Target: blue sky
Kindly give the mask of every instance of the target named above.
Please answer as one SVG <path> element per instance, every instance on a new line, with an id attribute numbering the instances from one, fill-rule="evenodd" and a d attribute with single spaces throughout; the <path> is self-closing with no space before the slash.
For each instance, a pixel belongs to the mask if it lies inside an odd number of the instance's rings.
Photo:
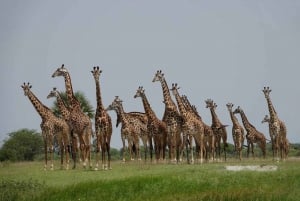
<path id="1" fill-rule="evenodd" d="M 1 101 L 0 141 L 6 138 L 8 133 L 23 128 L 40 130 L 40 118 L 20 87 L 23 82 L 30 82 L 33 86 L 32 90 L 45 105 L 51 107 L 54 99 L 45 99 L 52 87 L 57 87 L 59 91 L 64 91 L 64 83 L 62 78 L 51 78 L 52 74 L 63 62 L 71 74 L 74 90 L 83 92 L 94 107 L 96 106 L 95 85 L 91 72 L 93 66 L 99 66 L 103 71 L 100 78 L 104 106 L 108 106 L 117 94 L 124 102 L 125 111 L 143 111 L 142 100 L 133 98 L 137 88 L 143 85 L 150 103 L 157 115 L 160 119 L 164 110 L 162 91 L 159 83 L 152 83 L 152 79 L 156 71 L 161 69 L 165 74 L 168 84 L 177 83 L 181 87 L 179 92 L 188 96 L 192 104 L 196 105 L 205 122 L 211 124 L 211 116 L 209 110 L 205 108 L 204 99 L 211 98 L 218 104 L 217 113 L 224 124 L 230 125 L 227 130 L 231 142 L 231 122 L 225 103 L 231 102 L 242 107 L 251 123 L 268 137 L 268 126 L 261 123 L 262 118 L 268 113 L 267 104 L 262 92 L 263 86 L 271 86 L 271 98 L 280 118 L 286 123 L 288 130 L 288 139 L 292 142 L 300 142 L 300 128 L 298 127 L 300 94 L 299 86 L 300 42 L 300 2 L 295 0 L 284 1 L 270 0 L 258 0 L 248 1 L 244 0 L 212 1 L 197 0 L 180 1 L 34 1 L 5 0 L 0 2 L 0 31 Z M 112 142 L 112 147 L 121 147 L 120 128 L 114 128 Z M 110 112 L 114 125 L 116 117 L 115 112 Z"/>

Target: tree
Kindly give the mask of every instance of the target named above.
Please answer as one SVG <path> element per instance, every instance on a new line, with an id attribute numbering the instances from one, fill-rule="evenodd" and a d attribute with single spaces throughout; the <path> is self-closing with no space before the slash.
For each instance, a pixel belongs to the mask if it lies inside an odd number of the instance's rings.
<path id="1" fill-rule="evenodd" d="M 9 136 L 8 140 L 5 140 L 3 145 L 1 149 L 0 150 L 0 161 L 10 160 L 11 161 L 30 161 L 34 160 L 35 156 L 43 153 L 43 140 L 41 134 L 35 131 L 36 130 L 23 129 L 17 130 L 19 131 L 9 133 L 8 136 Z"/>
<path id="2" fill-rule="evenodd" d="M 94 111 L 93 107 L 90 103 L 88 99 L 86 97 L 83 92 L 79 91 L 78 91 L 74 94 L 78 101 L 80 102 L 81 106 L 83 112 L 88 115 L 91 119 L 94 118 Z M 61 117 L 61 114 L 57 104 L 57 102 L 55 99 L 53 107 L 52 108 L 53 111 L 56 116 Z M 68 104 L 67 96 L 65 92 L 60 92 L 60 94 L 67 107 L 69 107 L 69 102 Z"/>

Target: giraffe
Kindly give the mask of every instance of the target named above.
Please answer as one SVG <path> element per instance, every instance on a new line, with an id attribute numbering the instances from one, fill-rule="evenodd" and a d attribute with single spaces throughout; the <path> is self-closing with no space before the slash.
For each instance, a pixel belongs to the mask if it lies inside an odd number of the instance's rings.
<path id="1" fill-rule="evenodd" d="M 247 149 L 247 157 L 249 157 L 249 154 L 251 148 L 252 155 L 254 158 L 253 144 L 256 143 L 257 143 L 261 150 L 264 158 L 266 157 L 266 139 L 263 133 L 259 132 L 248 120 L 244 112 L 239 105 L 233 112 L 233 114 L 235 114 L 239 113 L 241 117 L 244 127 L 247 132 L 246 136 L 248 148 Z"/>
<path id="2" fill-rule="evenodd" d="M 145 91 L 141 85 L 137 90 L 135 96 L 134 94 L 134 98 L 141 97 L 143 103 L 144 109 L 148 119 L 147 129 L 149 133 L 149 136 L 154 139 L 156 161 L 163 160 L 165 159 L 166 144 L 167 136 L 167 129 L 166 124 L 163 120 L 158 119 L 149 102 L 146 96 Z M 151 144 L 150 147 L 151 149 Z"/>
<path id="3" fill-rule="evenodd" d="M 170 162 L 177 163 L 178 161 L 182 161 L 183 142 L 181 134 L 182 117 L 179 113 L 176 105 L 172 99 L 171 96 L 165 77 L 161 70 L 158 70 L 155 75 L 152 81 L 153 82 L 160 82 L 161 84 L 164 99 L 163 102 L 165 105 L 165 109 L 162 121 L 166 122 L 167 128 L 167 142 L 169 150 L 169 156 Z"/>
<path id="4" fill-rule="evenodd" d="M 110 104 L 106 110 L 114 110 L 119 113 L 122 124 L 121 132 L 121 136 L 123 143 L 123 152 L 125 149 L 125 139 L 127 139 L 128 143 L 128 147 L 131 158 L 133 161 L 132 154 L 134 148 L 136 151 L 136 157 L 137 155 L 139 162 L 141 159 L 140 150 L 139 137 L 144 134 L 140 134 L 143 133 L 147 133 L 146 126 L 145 124 L 141 123 L 141 121 L 137 118 L 129 118 L 129 117 L 124 111 L 122 103 L 123 102 L 117 95 L 111 104 Z M 125 162 L 124 153 L 123 154 L 123 162 Z"/>
<path id="5" fill-rule="evenodd" d="M 42 120 L 41 124 L 40 124 L 44 141 L 44 149 L 45 159 L 44 170 L 47 170 L 48 160 L 48 150 L 50 154 L 50 168 L 52 171 L 54 167 L 53 162 L 54 138 L 56 137 L 60 147 L 61 157 L 61 168 L 63 168 L 63 158 L 65 153 L 66 159 L 66 169 L 70 168 L 69 167 L 69 154 L 68 150 L 69 142 L 69 126 L 64 120 L 59 118 L 54 115 L 52 111 L 39 100 L 31 90 L 32 86 L 29 82 L 25 85 L 25 81 L 21 87 L 22 87 L 24 91 L 24 95 L 28 97 L 30 101 L 40 116 Z"/>
<path id="6" fill-rule="evenodd" d="M 273 139 L 274 137 L 272 134 L 271 126 L 270 121 L 270 119 L 268 115 L 265 115 L 265 116 L 262 121 L 261 123 L 268 123 L 269 128 L 269 132 L 271 140 L 272 145 L 273 159 L 275 155 L 274 147 L 273 149 L 275 140 Z M 281 149 L 281 157 L 284 158 L 282 157 L 287 157 L 289 150 L 289 141 L 287 138 L 283 139 L 283 142 L 279 145 L 282 146 Z"/>
<path id="7" fill-rule="evenodd" d="M 145 113 L 137 112 L 127 112 L 129 113 L 124 112 L 124 114 L 130 123 L 136 124 L 135 123 L 137 120 L 141 126 L 140 130 L 138 135 L 141 136 L 140 132 L 146 132 L 146 130 L 144 130 L 147 126 L 147 117 Z M 125 136 L 122 131 L 122 127 L 121 130 L 121 138 L 123 147 L 122 152 L 122 160 L 124 164 L 125 162 L 125 156 L 126 144 L 125 140 L 127 140 L 128 144 L 128 145 L 133 143 L 130 142 L 129 144 L 130 139 L 128 139 L 128 136 Z M 119 111 L 116 107 L 112 107 L 111 105 L 105 110 L 114 110 L 116 113 L 117 115 L 116 126 L 117 128 L 119 124 L 122 123 L 121 116 Z M 134 152 L 136 156 L 137 154 L 135 146 L 131 145 L 133 146 L 131 147 L 128 146 L 128 148 L 131 160 L 135 160 L 134 159 L 132 156 L 133 152 Z M 115 100 L 120 100 L 118 96 L 116 96 Z M 123 128 L 123 123 L 122 126 Z"/>
<path id="8" fill-rule="evenodd" d="M 215 137 L 213 133 L 212 128 L 204 122 L 203 123 L 202 118 L 198 112 L 196 106 L 191 104 L 186 95 L 184 95 L 183 94 L 182 99 L 187 110 L 188 111 L 201 121 L 204 127 L 204 148 L 205 156 L 206 160 L 214 161 L 215 157 Z M 200 152 L 198 150 L 200 149 L 200 145 L 197 144 L 197 141 L 196 143 L 196 152 Z"/>
<path id="9" fill-rule="evenodd" d="M 70 105 L 70 117 L 69 124 L 73 133 L 77 133 L 79 138 L 81 151 L 83 160 L 83 165 L 84 169 L 86 167 L 86 163 L 88 162 L 91 168 L 91 138 L 93 133 L 92 130 L 92 124 L 89 117 L 85 114 L 83 112 L 81 108 L 80 103 L 75 96 L 73 90 L 72 86 L 71 77 L 68 71 L 64 66 L 64 64 L 62 64 L 62 66 L 55 71 L 52 75 L 53 78 L 61 76 L 64 77 L 66 92 L 68 101 Z M 76 168 L 76 162 L 75 162 L 73 168 L 73 169 Z M 74 156 L 75 161 L 76 161 L 76 153 Z"/>
<path id="10" fill-rule="evenodd" d="M 211 127 L 216 138 L 216 145 L 217 151 L 217 155 L 221 160 L 221 138 L 223 142 L 223 150 L 225 158 L 225 162 L 226 160 L 226 147 L 228 146 L 227 141 L 227 133 L 226 129 L 227 125 L 223 125 L 219 119 L 215 111 L 217 104 L 211 99 L 207 99 L 206 101 L 205 99 L 206 107 L 207 108 L 209 108 L 211 113 L 212 119 L 212 123 Z"/>
<path id="11" fill-rule="evenodd" d="M 57 105 L 62 115 L 62 118 L 67 122 L 69 122 L 70 118 L 70 113 L 69 109 L 63 100 L 60 93 L 58 91 L 56 87 L 54 87 L 53 90 L 50 91 L 47 97 L 47 99 L 52 98 L 56 98 L 57 102 Z M 70 130 L 71 146 L 71 147 L 73 159 L 74 164 L 76 162 L 74 158 L 75 153 L 78 152 L 78 135 L 74 133 L 71 135 L 72 132 Z"/>
<path id="12" fill-rule="evenodd" d="M 188 139 L 191 135 L 200 147 L 200 163 L 204 162 L 203 161 L 204 145 L 204 127 L 202 121 L 200 121 L 200 119 L 195 117 L 195 115 L 193 115 L 187 111 L 183 101 L 178 91 L 179 87 L 177 86 L 177 82 L 175 85 L 173 82 L 171 90 L 176 99 L 179 110 L 183 119 L 182 130 L 184 138 L 184 142 L 186 143 L 188 164 L 189 163 L 194 163 L 193 153 L 192 148 L 192 140 L 189 140 L 189 144 L 187 139 Z M 191 161 L 189 161 L 189 151 L 191 154 Z"/>
<path id="13" fill-rule="evenodd" d="M 244 142 L 244 128 L 239 124 L 238 120 L 233 113 L 232 109 L 234 105 L 233 103 L 228 103 L 226 104 L 228 111 L 229 111 L 231 120 L 233 124 L 232 129 L 232 135 L 234 143 L 235 149 L 239 158 L 239 160 L 242 160 L 242 150 Z"/>
<path id="14" fill-rule="evenodd" d="M 95 81 L 96 87 L 96 93 L 97 107 L 95 117 L 95 130 L 97 142 L 96 154 L 100 151 L 100 147 L 102 151 L 102 161 L 103 169 L 111 169 L 110 162 L 111 158 L 110 153 L 110 144 L 112 133 L 112 123 L 111 118 L 105 109 L 103 104 L 101 95 L 99 77 L 102 72 L 103 71 L 99 69 L 99 66 L 95 67 L 93 67 L 93 71 L 91 71 L 93 75 Z M 98 156 L 96 156 L 96 166 L 95 168 L 97 171 L 98 167 Z M 105 155 L 107 152 L 107 162 L 105 157 Z"/>
<path id="15" fill-rule="evenodd" d="M 283 121 L 280 120 L 277 114 L 273 105 L 270 97 L 270 93 L 272 90 L 268 87 L 264 87 L 263 92 L 267 101 L 268 108 L 270 116 L 269 124 L 269 128 L 271 139 L 275 142 L 272 142 L 272 146 L 274 154 L 275 154 L 275 158 L 273 154 L 273 159 L 275 159 L 276 158 L 277 161 L 279 161 L 279 149 L 281 153 L 281 159 L 285 159 L 286 157 L 284 154 L 283 145 L 286 138 L 286 132 L 287 134 L 286 127 Z"/>

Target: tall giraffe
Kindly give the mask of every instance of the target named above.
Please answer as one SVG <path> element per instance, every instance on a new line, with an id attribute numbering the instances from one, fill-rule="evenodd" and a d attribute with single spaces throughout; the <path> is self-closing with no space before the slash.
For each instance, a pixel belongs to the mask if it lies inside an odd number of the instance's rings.
<path id="1" fill-rule="evenodd" d="M 183 94 L 182 99 L 187 110 L 191 113 L 197 118 L 201 121 L 204 127 L 204 139 L 205 157 L 207 160 L 214 161 L 215 157 L 215 135 L 214 135 L 211 127 L 204 122 L 203 121 L 201 116 L 198 112 L 196 106 L 191 104 L 186 95 L 184 95 Z M 197 144 L 197 141 L 196 143 L 196 151 L 199 152 L 198 150 L 200 149 L 200 145 Z"/>
<path id="2" fill-rule="evenodd" d="M 232 109 L 234 105 L 233 103 L 228 103 L 226 104 L 228 111 L 229 111 L 231 120 L 233 124 L 232 129 L 232 135 L 234 143 L 235 149 L 239 158 L 239 160 L 242 160 L 242 150 L 244 142 L 244 128 L 239 124 L 238 120 L 233 113 Z"/>
<path id="3" fill-rule="evenodd" d="M 239 105 L 234 111 L 233 114 L 235 114 L 239 113 L 241 117 L 244 127 L 247 132 L 246 136 L 248 148 L 247 149 L 247 157 L 249 157 L 249 154 L 251 148 L 252 155 L 254 158 L 253 144 L 256 143 L 257 143 L 261 150 L 264 158 L 266 157 L 266 139 L 263 133 L 259 132 L 248 120 L 243 110 L 242 110 Z"/>
<path id="4" fill-rule="evenodd" d="M 194 163 L 193 153 L 192 146 L 192 140 L 189 140 L 189 144 L 187 139 L 191 136 L 193 137 L 196 142 L 200 147 L 200 163 L 204 162 L 203 161 L 204 145 L 204 127 L 202 121 L 201 122 L 199 118 L 196 118 L 193 114 L 188 112 L 178 91 L 179 87 L 178 87 L 176 82 L 176 84 L 172 84 L 172 86 L 171 90 L 176 99 L 179 110 L 183 119 L 182 130 L 184 138 L 183 137 L 185 144 L 186 142 L 188 164 L 189 163 Z M 191 161 L 189 161 L 189 152 L 191 153 Z M 188 149 L 189 146 L 189 150 Z"/>
<path id="5" fill-rule="evenodd" d="M 91 168 L 91 146 L 92 128 L 92 124 L 90 119 L 82 110 L 80 106 L 80 103 L 75 96 L 73 91 L 71 79 L 70 75 L 68 71 L 64 66 L 64 63 L 62 66 L 55 71 L 52 75 L 53 79 L 55 77 L 61 76 L 64 77 L 66 92 L 68 101 L 70 105 L 70 117 L 69 124 L 73 133 L 77 133 L 79 138 L 81 151 L 83 160 L 83 166 L 85 169 L 86 165 L 86 162 L 88 162 Z M 77 167 L 76 166 L 76 163 L 75 161 L 73 168 Z M 76 153 L 74 157 L 75 159 L 76 162 Z"/>
<path id="6" fill-rule="evenodd" d="M 284 153 L 283 148 L 282 150 L 283 144 L 286 138 L 286 132 L 287 134 L 286 127 L 283 121 L 280 120 L 277 114 L 273 105 L 270 97 L 270 93 L 272 90 L 268 87 L 264 87 L 263 92 L 267 101 L 268 108 L 270 116 L 269 126 L 270 130 L 269 128 L 271 139 L 271 140 L 275 140 L 272 143 L 275 154 L 276 160 L 279 160 L 279 149 L 282 154 L 280 155 L 283 156 L 281 159 L 285 159 L 287 157 L 282 153 Z"/>
<path id="7" fill-rule="evenodd" d="M 281 148 L 281 158 L 287 157 L 289 150 L 289 140 L 287 138 L 283 139 L 284 141 L 280 144 Z M 266 116 L 264 117 L 261 123 L 268 123 L 269 128 L 269 132 L 271 140 L 272 145 L 273 159 L 275 155 L 274 144 L 273 144 L 275 140 L 271 138 L 275 137 L 272 135 L 270 119 L 268 115 L 264 115 Z"/>
<path id="8" fill-rule="evenodd" d="M 112 133 L 112 125 L 111 118 L 105 109 L 102 100 L 100 87 L 100 83 L 99 79 L 102 72 L 103 71 L 99 69 L 99 66 L 95 67 L 93 67 L 93 71 L 91 71 L 93 75 L 95 81 L 96 87 L 96 93 L 97 107 L 95 117 L 95 130 L 97 142 L 97 148 L 96 152 L 97 154 L 100 150 L 101 147 L 102 155 L 102 161 L 103 169 L 111 169 L 110 162 L 111 158 L 110 153 L 110 144 Z M 97 171 L 98 167 L 98 156 L 96 156 L 96 166 L 95 168 Z M 107 162 L 105 157 L 105 155 L 107 152 Z"/>
<path id="9" fill-rule="evenodd" d="M 165 105 L 165 109 L 162 121 L 166 122 L 167 128 L 167 133 L 168 131 L 167 137 L 169 152 L 169 158 L 171 162 L 175 162 L 182 161 L 183 145 L 184 147 L 182 138 L 181 133 L 182 118 L 177 109 L 176 105 L 172 99 L 170 93 L 165 77 L 161 70 L 158 70 L 155 75 L 152 81 L 153 82 L 157 82 L 158 80 L 161 84 L 164 99 L 163 102 Z"/>
<path id="10" fill-rule="evenodd" d="M 145 91 L 141 85 L 137 90 L 135 96 L 134 94 L 134 98 L 141 97 L 143 104 L 145 112 L 148 118 L 147 129 L 149 133 L 149 136 L 154 139 L 155 152 L 156 158 L 157 161 L 166 159 L 165 158 L 166 145 L 167 135 L 167 129 L 166 124 L 163 120 L 158 119 L 149 102 L 146 96 Z M 151 150 L 151 146 L 150 144 L 150 148 Z M 150 141 L 151 143 L 151 138 Z"/>
<path id="11" fill-rule="evenodd" d="M 69 154 L 68 150 L 69 142 L 69 126 L 64 120 L 59 118 L 54 115 L 52 111 L 39 100 L 31 90 L 32 86 L 31 87 L 30 83 L 25 84 L 25 83 L 21 86 L 24 91 L 24 95 L 28 97 L 30 101 L 40 116 L 42 120 L 41 124 L 40 124 L 44 141 L 44 149 L 45 159 L 44 170 L 48 169 L 47 168 L 48 158 L 48 150 L 50 154 L 50 169 L 53 170 L 53 164 L 54 138 L 56 137 L 60 147 L 61 155 L 61 169 L 63 166 L 63 158 L 65 153 L 66 159 L 66 170 L 69 166 Z"/>
<path id="12" fill-rule="evenodd" d="M 217 105 L 212 99 L 209 99 L 205 100 L 206 104 L 206 108 L 209 108 L 211 113 L 212 119 L 212 123 L 211 127 L 215 135 L 216 139 L 217 154 L 220 160 L 221 154 L 221 138 L 223 142 L 223 150 L 225 158 L 225 162 L 226 160 L 226 147 L 228 146 L 227 141 L 227 133 L 226 129 L 227 125 L 223 125 L 219 119 L 215 111 Z"/>
<path id="13" fill-rule="evenodd" d="M 132 154 L 134 150 L 132 149 L 135 149 L 136 155 L 138 158 L 138 160 L 141 160 L 140 150 L 139 137 L 144 134 L 140 133 L 143 132 L 147 133 L 146 125 L 143 125 L 139 118 L 129 118 L 129 115 L 126 115 L 125 111 L 124 111 L 122 103 L 123 102 L 117 95 L 116 97 L 106 110 L 115 110 L 119 115 L 120 119 L 122 123 L 121 132 L 121 136 L 123 143 L 123 162 L 125 162 L 124 154 L 125 146 L 125 139 L 127 139 L 128 143 L 128 147 L 131 158 L 133 161 Z"/>
<path id="14" fill-rule="evenodd" d="M 62 118 L 67 122 L 69 122 L 70 118 L 70 113 L 69 109 L 63 100 L 60 93 L 58 91 L 56 87 L 54 87 L 53 90 L 50 91 L 47 97 L 47 99 L 52 98 L 56 98 L 57 104 L 58 107 L 62 115 Z M 76 162 L 74 156 L 77 151 L 78 153 L 78 138 L 77 134 L 73 133 L 74 134 L 70 135 L 71 139 L 71 149 L 73 158 L 73 162 L 75 163 Z M 73 165 L 74 167 L 74 163 Z"/>

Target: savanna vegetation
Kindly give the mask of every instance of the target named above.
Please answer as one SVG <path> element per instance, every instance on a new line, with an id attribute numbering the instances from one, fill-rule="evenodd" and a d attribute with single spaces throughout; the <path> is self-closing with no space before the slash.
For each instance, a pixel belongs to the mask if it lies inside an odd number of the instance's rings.
<path id="1" fill-rule="evenodd" d="M 286 161 L 277 163 L 269 159 L 264 160 L 260 159 L 246 159 L 241 162 L 234 159 L 230 159 L 226 162 L 189 165 L 185 163 L 176 165 L 172 164 L 155 164 L 133 161 L 124 164 L 118 161 L 112 162 L 113 170 L 105 171 L 96 171 L 78 168 L 74 170 L 64 170 L 56 169 L 53 171 L 44 171 L 40 162 L 28 162 L 12 163 L 7 161 L 0 164 L 0 200 L 74 200 L 189 200 L 284 200 L 299 200 L 300 192 L 300 171 L 299 167 L 300 161 L 296 158 L 290 158 Z M 270 164 L 278 166 L 278 170 L 267 172 L 246 171 L 234 172 L 225 170 L 225 165 L 250 165 L 255 164 L 265 165 Z"/>
<path id="2" fill-rule="evenodd" d="M 300 194 L 298 190 L 300 186 L 300 161 L 299 157 L 300 149 L 299 144 L 292 144 L 288 160 L 284 162 L 273 162 L 270 145 L 268 147 L 269 158 L 265 159 L 257 158 L 245 158 L 241 161 L 236 160 L 232 145 L 228 146 L 228 162 L 219 162 L 189 165 L 184 162 L 180 164 L 158 164 L 147 162 L 130 161 L 124 164 L 120 161 L 120 150 L 112 148 L 113 170 L 107 171 L 94 171 L 90 169 L 84 169 L 80 166 L 75 170 L 60 170 L 59 160 L 55 161 L 55 171 L 43 171 L 43 145 L 41 134 L 33 130 L 22 129 L 9 134 L 9 138 L 5 141 L 0 151 L 0 200 L 116 200 L 298 200 Z M 225 165 L 270 165 L 270 164 L 278 166 L 278 170 L 269 172 L 258 172 L 252 171 L 230 172 L 225 169 Z M 54 155 L 59 159 L 59 152 Z"/>

